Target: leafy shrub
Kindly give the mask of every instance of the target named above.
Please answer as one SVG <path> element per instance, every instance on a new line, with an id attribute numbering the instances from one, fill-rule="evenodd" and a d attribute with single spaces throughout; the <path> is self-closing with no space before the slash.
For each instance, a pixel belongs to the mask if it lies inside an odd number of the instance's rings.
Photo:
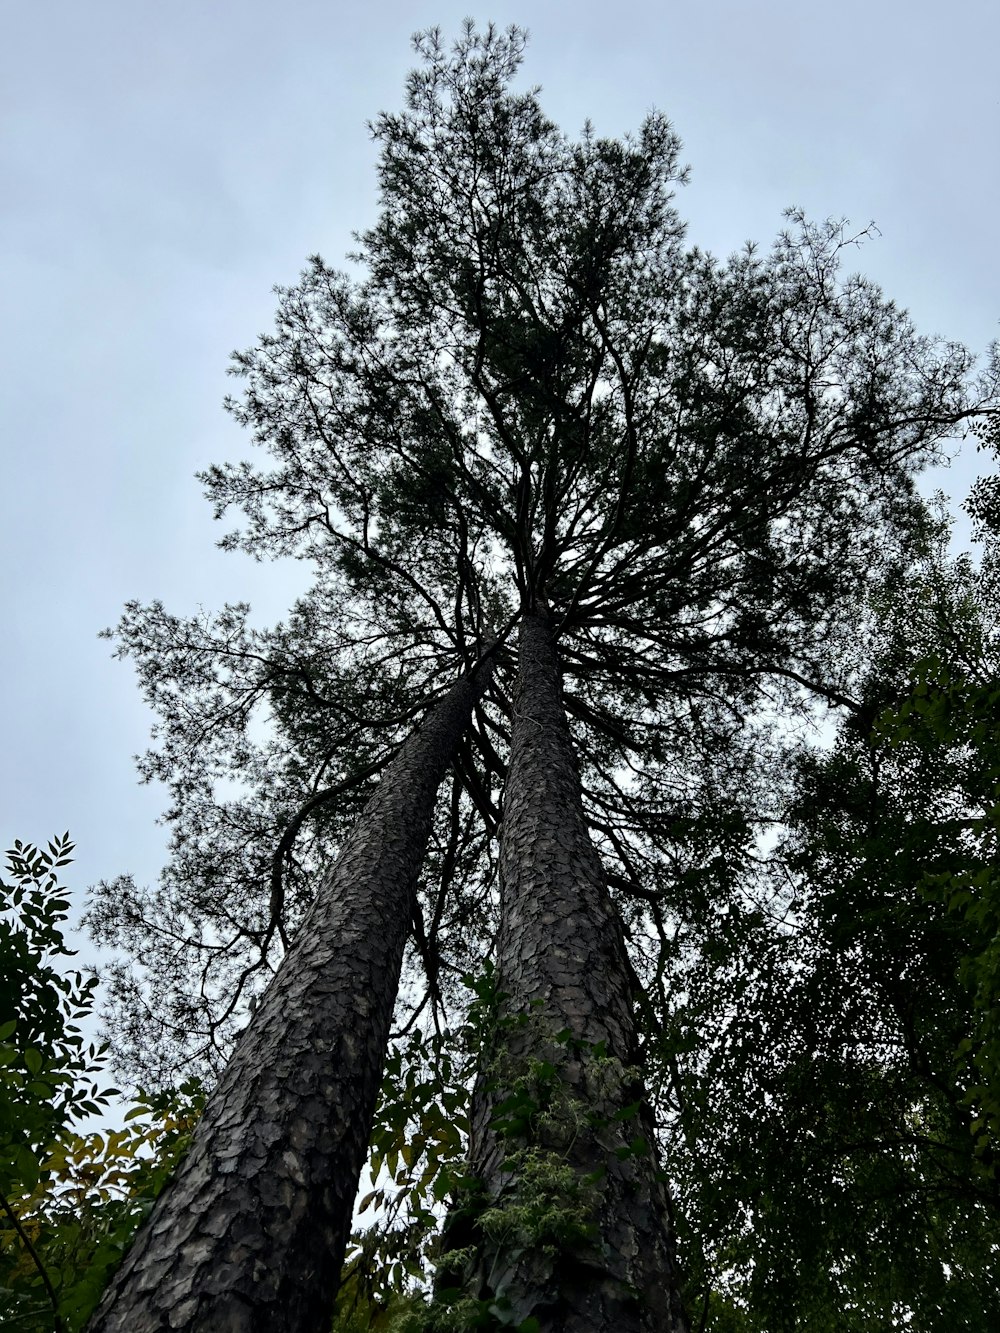
<path id="1" fill-rule="evenodd" d="M 120 1093 L 102 1085 L 106 1048 L 86 1041 L 78 1023 L 92 1013 L 97 978 L 79 971 L 62 973 L 57 961 L 74 956 L 62 934 L 70 903 L 58 882 L 58 869 L 70 863 L 73 846 L 67 834 L 49 843 L 47 851 L 17 841 L 7 855 L 7 882 L 0 880 L 0 1326 L 12 1333 L 75 1333 L 82 1329 L 123 1252 L 185 1148 L 205 1098 L 196 1081 L 149 1098 L 140 1092 L 121 1129 L 84 1133 L 80 1122 L 112 1107 Z"/>

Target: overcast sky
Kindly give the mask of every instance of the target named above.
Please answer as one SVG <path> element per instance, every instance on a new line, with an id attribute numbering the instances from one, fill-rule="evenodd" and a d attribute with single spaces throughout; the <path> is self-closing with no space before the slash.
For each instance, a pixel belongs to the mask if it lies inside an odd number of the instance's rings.
<path id="1" fill-rule="evenodd" d="M 267 622 L 279 618 L 303 580 L 300 567 L 267 568 L 213 548 L 220 532 L 192 474 L 244 451 L 242 434 L 221 410 L 228 356 L 272 323 L 272 284 L 293 282 L 310 252 L 340 263 L 354 230 L 374 220 L 374 155 L 365 120 L 400 105 L 413 31 L 435 24 L 455 34 L 468 5 L 222 0 L 4 0 L 0 65 L 0 215 L 2 516 L 0 530 L 4 715 L 0 837 L 39 840 L 68 827 L 79 843 L 73 887 L 125 871 L 154 879 L 163 860 L 162 791 L 138 787 L 130 756 L 145 746 L 149 723 L 129 667 L 114 661 L 97 631 L 117 620 L 124 600 L 161 598 L 177 614 L 246 598 Z M 850 0 L 835 7 L 796 0 L 576 3 L 532 0 L 475 14 L 531 29 L 525 79 L 542 85 L 546 112 L 571 133 L 590 117 L 601 134 L 623 134 L 655 105 L 674 120 L 694 174 L 680 201 L 692 241 L 724 255 L 750 238 L 769 243 L 787 205 L 881 229 L 857 260 L 929 332 L 959 339 L 981 352 L 998 332 L 1000 301 L 996 238 L 1000 224 L 1000 7 L 995 0 Z M 959 497 L 984 459 L 969 452 L 942 482 Z"/>

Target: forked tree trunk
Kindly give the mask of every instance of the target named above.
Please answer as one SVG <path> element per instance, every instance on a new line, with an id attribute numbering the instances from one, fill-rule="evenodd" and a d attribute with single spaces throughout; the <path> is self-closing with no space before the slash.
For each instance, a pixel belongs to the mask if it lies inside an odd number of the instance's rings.
<path id="1" fill-rule="evenodd" d="M 327 1333 L 359 1179 L 366 1155 L 419 871 L 430 832 L 437 788 L 491 674 L 492 656 L 442 698 L 394 758 L 332 867 L 276 976 L 209 1100 L 186 1157 L 147 1219 L 88 1326 L 90 1333 L 148 1333 L 167 1329 L 195 1333 Z"/>
<path id="2" fill-rule="evenodd" d="M 497 952 L 498 1022 L 474 1095 L 470 1167 L 475 1186 L 446 1224 L 445 1253 L 437 1284 L 440 1299 L 455 1300 L 457 1289 L 514 1326 L 533 1316 L 544 1333 L 680 1333 L 688 1328 L 677 1290 L 668 1194 L 657 1166 L 651 1121 L 636 1061 L 636 1032 L 622 929 L 584 819 L 577 762 L 563 707 L 558 659 L 544 613 L 524 615 L 500 848 L 501 914 Z"/>

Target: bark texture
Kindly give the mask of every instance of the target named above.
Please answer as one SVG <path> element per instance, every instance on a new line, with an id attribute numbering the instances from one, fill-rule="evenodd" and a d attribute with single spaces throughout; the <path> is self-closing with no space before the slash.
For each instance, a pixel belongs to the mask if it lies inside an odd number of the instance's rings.
<path id="1" fill-rule="evenodd" d="M 481 1189 L 450 1221 L 445 1244 L 458 1250 L 450 1273 L 447 1254 L 439 1288 L 456 1283 L 480 1300 L 499 1300 L 499 1313 L 514 1324 L 533 1315 L 545 1333 L 680 1333 L 688 1328 L 677 1291 L 669 1200 L 657 1167 L 651 1121 L 638 1070 L 630 978 L 621 926 L 583 815 L 578 766 L 561 699 L 561 681 L 557 655 L 544 613 L 524 616 L 501 838 L 501 921 L 496 955 L 500 1022 L 474 1096 L 471 1170 Z"/>
<path id="2" fill-rule="evenodd" d="M 189 1152 L 133 1243 L 88 1327 L 90 1333 L 148 1333 L 181 1329 L 188 1333 L 319 1333 L 328 1331 L 361 1168 L 366 1156 L 417 881 L 430 830 L 437 788 L 490 675 L 491 658 L 440 701 L 395 757 L 325 880 L 292 946 L 210 1098 Z"/>

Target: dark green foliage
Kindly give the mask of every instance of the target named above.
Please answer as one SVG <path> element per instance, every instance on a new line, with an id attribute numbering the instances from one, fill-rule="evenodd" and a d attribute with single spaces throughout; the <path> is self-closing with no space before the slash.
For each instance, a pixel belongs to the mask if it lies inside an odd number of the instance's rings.
<path id="1" fill-rule="evenodd" d="M 995 552 L 988 551 L 978 572 L 967 559 L 949 563 L 940 548 L 921 570 L 882 599 L 866 665 L 864 692 L 881 701 L 874 730 L 862 710 L 843 724 L 832 750 L 801 751 L 794 764 L 788 835 L 770 861 L 788 887 L 771 895 L 770 915 L 742 913 L 688 976 L 688 998 L 660 1051 L 684 1071 L 675 1084 L 683 1133 L 670 1154 L 687 1216 L 701 1302 L 712 1284 L 747 1309 L 747 1329 L 981 1328 L 1000 1281 L 1000 1202 L 995 1161 L 997 1095 L 995 917 L 997 766 L 995 715 L 999 675 Z"/>
<path id="2" fill-rule="evenodd" d="M 57 960 L 74 955 L 65 945 L 63 926 L 70 904 L 56 871 L 70 862 L 73 845 L 65 835 L 49 843 L 47 851 L 17 842 L 7 854 L 8 883 L 0 884 L 0 1247 L 0 1324 L 13 1333 L 74 1333 L 83 1328 L 121 1254 L 184 1150 L 203 1098 L 197 1085 L 189 1082 L 176 1091 L 137 1099 L 120 1130 L 85 1132 L 78 1125 L 88 1117 L 115 1109 L 116 1089 L 101 1087 L 105 1049 L 86 1042 L 78 1025 L 93 1012 L 96 977 L 61 971 Z"/>
<path id="3" fill-rule="evenodd" d="M 92 1011 L 96 978 L 79 972 L 64 977 L 56 960 L 73 955 L 64 942 L 62 927 L 70 907 L 58 882 L 58 869 L 70 863 L 73 846 L 67 834 L 49 843 L 47 851 L 18 841 L 6 854 L 8 882 L 0 882 L 0 1063 L 3 1069 L 4 1098 L 0 1110 L 0 1186 L 6 1194 L 15 1183 L 38 1175 L 29 1162 L 57 1130 L 105 1105 L 110 1094 L 82 1080 L 99 1075 L 103 1065 L 102 1052 L 84 1040 L 77 1023 Z"/>
<path id="4" fill-rule="evenodd" d="M 1000 1167 L 1000 881 L 997 868 L 1000 845 L 1000 668 L 993 643 L 984 645 L 992 661 L 962 661 L 950 667 L 935 656 L 920 662 L 912 694 L 899 709 L 882 716 L 879 729 L 897 751 L 916 752 L 927 768 L 934 767 L 936 792 L 942 793 L 950 808 L 921 831 L 921 863 L 912 869 L 930 920 L 925 928 L 935 930 L 943 956 L 941 969 L 949 982 L 960 982 L 960 1020 L 951 1023 L 950 1033 L 963 1032 L 954 1051 L 956 1086 L 964 1089 L 963 1103 L 974 1114 L 970 1127 L 977 1161 L 984 1174 L 996 1181 Z"/>

